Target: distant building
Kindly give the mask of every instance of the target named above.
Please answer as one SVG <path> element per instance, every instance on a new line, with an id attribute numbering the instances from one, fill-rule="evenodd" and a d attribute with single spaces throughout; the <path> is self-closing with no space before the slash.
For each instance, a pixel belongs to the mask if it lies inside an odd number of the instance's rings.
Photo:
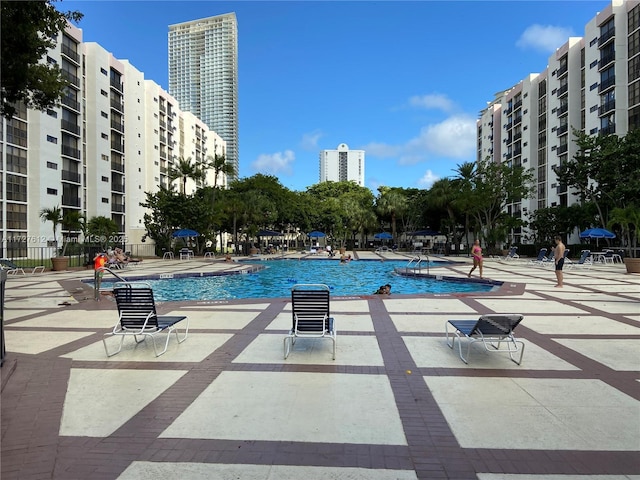
<path id="1" fill-rule="evenodd" d="M 530 199 L 517 200 L 507 206 L 507 213 L 516 218 L 526 219 L 526 214 L 542 208 L 573 205 L 581 199 L 557 179 L 554 168 L 573 157 L 578 150 L 572 134 L 572 128 L 590 135 L 613 134 L 623 136 L 630 130 L 640 127 L 640 3 L 636 0 L 614 0 L 602 12 L 598 12 L 584 27 L 584 37 L 571 37 L 549 57 L 547 68 L 541 72 L 529 75 L 518 83 L 497 93 L 480 114 L 477 124 L 477 159 L 504 163 L 510 166 L 521 166 L 534 171 L 535 193 Z M 530 241 L 527 230 L 518 228 L 511 231 L 509 241 L 515 243 Z"/>
<path id="2" fill-rule="evenodd" d="M 320 182 L 331 181 L 352 181 L 364 187 L 365 169 L 365 151 L 361 150 L 350 150 L 347 144 L 342 143 L 334 150 L 322 150 L 320 153 L 320 160 L 319 164 L 320 172 L 319 176 Z"/>
<path id="3" fill-rule="evenodd" d="M 238 128 L 238 64 L 237 23 L 235 13 L 226 14 L 170 25 L 168 41 L 169 83 L 169 93 L 175 97 L 182 110 L 191 112 L 226 141 L 226 161 L 234 166 L 237 178 L 239 163 Z"/>

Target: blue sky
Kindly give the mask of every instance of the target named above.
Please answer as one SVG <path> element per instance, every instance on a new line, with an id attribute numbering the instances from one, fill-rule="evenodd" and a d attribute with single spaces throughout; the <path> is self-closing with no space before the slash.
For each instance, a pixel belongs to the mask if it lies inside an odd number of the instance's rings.
<path id="1" fill-rule="evenodd" d="M 86 15 L 79 24 L 86 42 L 97 42 L 117 58 L 127 60 L 168 91 L 168 25 L 235 11 L 239 35 L 239 143 L 241 178 L 261 173 L 277 176 L 285 187 L 300 191 L 318 182 L 318 154 L 321 149 L 334 149 L 341 143 L 366 151 L 365 183 L 375 194 L 379 185 L 427 189 L 436 179 L 453 175 L 458 164 L 475 160 L 475 125 L 478 115 L 495 93 L 514 85 L 529 74 L 545 70 L 550 55 L 571 36 L 584 36 L 584 25 L 610 4 L 606 1 L 280 1 L 63 1 L 56 4 L 59 10 L 78 10 Z"/>

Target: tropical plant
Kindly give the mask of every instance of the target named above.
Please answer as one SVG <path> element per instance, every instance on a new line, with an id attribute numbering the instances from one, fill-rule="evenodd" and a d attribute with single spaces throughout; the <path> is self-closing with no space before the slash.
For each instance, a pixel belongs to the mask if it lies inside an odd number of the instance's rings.
<path id="1" fill-rule="evenodd" d="M 97 243 L 101 246 L 102 250 L 107 250 L 110 245 L 112 239 L 117 236 L 118 230 L 118 225 L 113 219 L 103 216 L 97 216 L 90 219 L 87 225 L 87 231 L 89 236 L 93 241 L 93 243 Z"/>
<path id="2" fill-rule="evenodd" d="M 205 171 L 200 167 L 194 163 L 192 161 L 191 157 L 185 158 L 181 157 L 177 160 L 176 164 L 171 167 L 168 172 L 168 177 L 171 183 L 172 182 L 178 179 L 180 180 L 180 193 L 184 196 L 186 196 L 186 186 L 187 180 L 191 179 L 197 183 L 204 180 L 205 175 Z"/>
<path id="3" fill-rule="evenodd" d="M 625 208 L 614 208 L 611 212 L 608 227 L 614 230 L 617 225 L 621 234 L 625 241 L 627 248 L 628 256 L 635 257 L 635 255 L 640 228 L 640 209 L 632 205 Z"/>
<path id="4" fill-rule="evenodd" d="M 57 236 L 57 231 L 59 226 L 63 221 L 63 211 L 60 205 L 48 208 L 42 208 L 39 215 L 43 222 L 49 221 L 52 223 L 53 235 L 53 241 L 55 246 L 58 247 Z"/>
<path id="5" fill-rule="evenodd" d="M 218 187 L 218 180 L 221 174 L 223 174 L 227 177 L 235 177 L 237 173 L 235 168 L 233 164 L 227 162 L 226 157 L 224 153 L 220 154 L 216 153 L 212 156 L 210 155 L 206 157 L 207 163 L 207 169 L 212 169 L 214 173 L 214 188 Z"/>
<path id="6" fill-rule="evenodd" d="M 397 242 L 397 238 L 396 221 L 397 217 L 402 215 L 407 208 L 407 200 L 404 194 L 399 189 L 387 187 L 379 187 L 378 190 L 380 194 L 377 200 L 376 204 L 378 212 L 383 216 L 390 216 L 392 233 L 393 240 Z"/>

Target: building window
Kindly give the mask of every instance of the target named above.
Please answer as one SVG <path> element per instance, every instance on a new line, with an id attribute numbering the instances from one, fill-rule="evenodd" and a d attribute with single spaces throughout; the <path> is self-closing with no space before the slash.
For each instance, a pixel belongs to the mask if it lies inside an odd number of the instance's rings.
<path id="1" fill-rule="evenodd" d="M 47 188 L 47 194 L 50 195 L 57 195 L 59 190 L 51 188 Z"/>
<path id="2" fill-rule="evenodd" d="M 102 68 L 100 68 L 100 72 L 104 75 L 106 76 L 108 73 L 106 69 Z"/>
<path id="3" fill-rule="evenodd" d="M 100 91 L 101 95 L 102 95 L 106 97 L 108 97 L 108 92 L 104 90 L 102 90 Z"/>
<path id="4" fill-rule="evenodd" d="M 105 176 L 102 176 L 101 179 L 103 182 L 108 182 L 109 180 L 109 178 Z"/>
<path id="5" fill-rule="evenodd" d="M 46 135 L 48 136 L 46 138 L 48 142 L 52 143 L 57 144 L 58 141 L 57 138 L 50 135 Z"/>
<path id="6" fill-rule="evenodd" d="M 58 164 L 53 162 L 47 161 L 46 166 L 47 168 L 57 170 L 58 168 Z"/>
<path id="7" fill-rule="evenodd" d="M 103 139 L 108 139 L 108 135 L 106 133 L 102 133 L 101 136 Z"/>
<path id="8" fill-rule="evenodd" d="M 104 154 L 102 154 L 101 157 L 101 159 L 105 161 L 109 161 L 109 156 Z"/>
<path id="9" fill-rule="evenodd" d="M 11 174 L 6 174 L 6 199 L 11 200 L 23 202 L 27 202 L 27 177 L 19 176 Z"/>
<path id="10" fill-rule="evenodd" d="M 108 204 L 109 203 L 108 198 L 104 197 L 102 197 L 102 203 Z"/>
<path id="11" fill-rule="evenodd" d="M 56 111 L 51 109 L 47 109 L 47 114 L 52 117 L 55 118 L 57 118 L 58 115 Z"/>
<path id="12" fill-rule="evenodd" d="M 104 118 L 108 118 L 108 114 L 106 112 L 102 111 L 101 112 L 101 116 Z"/>

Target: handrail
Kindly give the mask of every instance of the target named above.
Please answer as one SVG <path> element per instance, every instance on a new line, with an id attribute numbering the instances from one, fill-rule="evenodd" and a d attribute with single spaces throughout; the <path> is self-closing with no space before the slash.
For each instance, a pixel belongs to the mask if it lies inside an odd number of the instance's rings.
<path id="1" fill-rule="evenodd" d="M 414 274 L 416 273 L 416 270 L 420 272 L 422 269 L 422 264 L 423 260 L 426 260 L 427 270 L 427 275 L 429 275 L 429 269 L 430 263 L 428 254 L 424 254 L 425 259 L 420 255 L 414 256 L 408 263 L 405 267 L 405 273 L 412 269 Z"/>
<path id="2" fill-rule="evenodd" d="M 124 278 L 119 275 L 109 268 L 103 266 L 95 270 L 94 277 L 94 298 L 97 302 L 100 298 L 99 291 L 100 291 L 100 287 L 102 280 L 102 273 L 107 272 L 109 273 L 121 281 L 127 283 L 128 281 Z"/>

